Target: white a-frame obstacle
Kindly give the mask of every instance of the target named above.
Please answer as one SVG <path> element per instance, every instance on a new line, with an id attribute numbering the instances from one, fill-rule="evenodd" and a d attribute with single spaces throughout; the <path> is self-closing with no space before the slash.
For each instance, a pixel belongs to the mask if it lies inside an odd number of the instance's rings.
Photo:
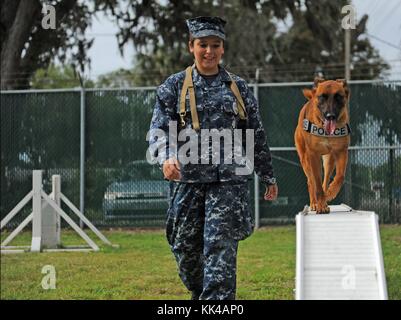
<path id="1" fill-rule="evenodd" d="M 0 231 L 32 198 L 32 211 L 24 220 L 1 244 L 1 253 L 23 252 L 30 248 L 30 252 L 38 252 L 45 251 L 49 252 L 60 251 L 97 251 L 100 249 L 90 238 L 61 208 L 61 200 L 106 244 L 111 245 L 110 241 L 83 215 L 61 191 L 61 180 L 59 175 L 52 175 L 52 193 L 48 196 L 42 189 L 42 170 L 33 170 L 33 188 L 6 216 L 1 222 Z M 61 248 L 60 235 L 60 216 L 85 240 L 89 247 L 75 246 L 65 247 Z M 7 246 L 32 220 L 32 241 L 30 247 L 18 246 Z"/>
<path id="2" fill-rule="evenodd" d="M 345 204 L 330 206 L 330 214 L 317 214 L 313 211 L 304 210 L 296 216 L 297 241 L 296 254 L 296 300 L 366 300 L 370 299 L 379 300 L 386 300 L 388 297 L 379 229 L 378 216 L 374 212 L 354 210 Z"/>

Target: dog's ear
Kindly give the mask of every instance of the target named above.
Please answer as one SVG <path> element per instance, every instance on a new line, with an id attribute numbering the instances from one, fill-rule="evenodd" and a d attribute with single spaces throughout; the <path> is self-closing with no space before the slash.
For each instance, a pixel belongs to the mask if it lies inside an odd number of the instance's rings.
<path id="1" fill-rule="evenodd" d="M 303 89 L 303 94 L 305 97 L 306 98 L 309 100 L 311 100 L 313 97 L 315 93 L 315 89 L 305 89 L 307 88 Z"/>
<path id="2" fill-rule="evenodd" d="M 348 98 L 349 98 L 350 92 L 347 82 L 345 79 L 336 79 L 336 81 L 342 84 L 346 95 L 347 97 Z"/>
<path id="3" fill-rule="evenodd" d="M 315 77 L 314 80 L 314 87 L 317 87 L 319 83 L 324 82 L 325 80 L 324 78 L 320 77 Z"/>

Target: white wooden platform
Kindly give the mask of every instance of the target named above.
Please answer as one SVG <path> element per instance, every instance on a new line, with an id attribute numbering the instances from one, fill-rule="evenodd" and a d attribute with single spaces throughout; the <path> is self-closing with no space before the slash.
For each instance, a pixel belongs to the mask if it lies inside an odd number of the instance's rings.
<path id="1" fill-rule="evenodd" d="M 297 232 L 296 275 L 296 287 L 295 291 L 297 300 L 348 300 L 387 299 L 387 291 L 378 223 L 378 217 L 374 212 L 354 210 L 345 205 L 332 205 L 330 209 L 330 214 L 317 214 L 313 211 L 300 212 L 296 218 Z"/>

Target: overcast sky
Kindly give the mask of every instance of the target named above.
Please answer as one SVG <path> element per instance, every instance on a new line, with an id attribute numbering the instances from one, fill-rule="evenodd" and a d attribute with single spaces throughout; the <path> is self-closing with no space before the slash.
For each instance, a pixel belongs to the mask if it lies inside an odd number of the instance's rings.
<path id="1" fill-rule="evenodd" d="M 367 30 L 371 36 L 370 40 L 374 47 L 378 48 L 381 55 L 389 62 L 392 67 L 391 79 L 401 79 L 401 40 L 401 0 L 353 0 L 356 10 L 358 19 L 365 13 L 369 15 Z M 132 68 L 132 64 L 134 53 L 132 46 L 127 46 L 124 50 L 124 56 L 122 57 L 118 49 L 117 41 L 114 35 L 117 31 L 116 27 L 104 17 L 100 16 L 94 19 L 92 28 L 87 34 L 95 39 L 94 43 L 89 53 L 92 62 L 89 76 L 93 78 L 105 73 L 121 68 L 128 69 Z"/>

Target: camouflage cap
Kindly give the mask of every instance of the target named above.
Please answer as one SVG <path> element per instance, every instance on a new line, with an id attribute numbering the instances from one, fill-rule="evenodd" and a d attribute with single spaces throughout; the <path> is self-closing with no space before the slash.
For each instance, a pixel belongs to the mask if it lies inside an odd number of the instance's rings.
<path id="1" fill-rule="evenodd" d="M 224 26 L 227 22 L 219 17 L 210 17 L 202 16 L 186 20 L 189 31 L 193 38 L 198 38 L 210 36 L 216 36 L 224 40 L 226 39 L 225 35 Z"/>

